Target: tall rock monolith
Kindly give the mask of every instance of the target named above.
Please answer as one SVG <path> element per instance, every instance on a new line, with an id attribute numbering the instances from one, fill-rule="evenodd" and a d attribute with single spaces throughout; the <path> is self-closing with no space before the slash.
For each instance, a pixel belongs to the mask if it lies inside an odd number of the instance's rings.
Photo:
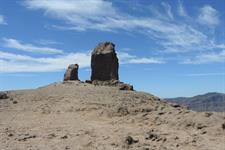
<path id="1" fill-rule="evenodd" d="M 119 68 L 119 64 L 116 52 L 115 51 L 115 45 L 111 42 L 105 42 L 98 44 L 96 48 L 93 50 L 91 58 L 91 67 L 92 71 L 91 76 L 91 80 L 93 81 L 97 80 L 98 81 L 106 81 L 115 80 L 119 80 L 118 70 Z"/>

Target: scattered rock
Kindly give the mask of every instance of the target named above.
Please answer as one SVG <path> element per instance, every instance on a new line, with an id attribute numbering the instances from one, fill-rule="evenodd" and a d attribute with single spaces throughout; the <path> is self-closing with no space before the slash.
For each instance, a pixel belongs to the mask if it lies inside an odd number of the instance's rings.
<path id="1" fill-rule="evenodd" d="M 166 113 L 164 112 L 159 112 L 158 115 L 162 115 Z"/>
<path id="2" fill-rule="evenodd" d="M 79 80 L 78 76 L 78 72 L 79 66 L 78 64 L 71 64 L 67 67 L 69 68 L 67 69 L 64 75 L 64 81 L 73 80 Z"/>
<path id="3" fill-rule="evenodd" d="M 19 135 L 22 137 L 18 138 L 18 141 L 25 141 L 29 139 L 36 138 L 36 135 L 33 135 L 26 134 L 22 135 Z"/>
<path id="4" fill-rule="evenodd" d="M 206 131 L 202 131 L 201 134 L 206 134 L 208 132 Z"/>
<path id="5" fill-rule="evenodd" d="M 156 142 L 162 141 L 164 142 L 168 139 L 164 138 L 160 137 L 161 136 L 157 134 L 152 130 L 148 132 L 145 134 L 145 139 L 147 140 L 158 141 Z"/>
<path id="6" fill-rule="evenodd" d="M 125 143 L 128 145 L 130 145 L 138 142 L 138 140 L 134 140 L 131 136 L 127 136 L 125 139 Z"/>
<path id="7" fill-rule="evenodd" d="M 96 80 L 105 81 L 114 80 L 118 80 L 119 78 L 118 71 L 119 65 L 117 55 L 115 51 L 115 45 L 111 42 L 105 42 L 98 44 L 98 46 L 93 50 L 91 58 L 91 67 L 92 71 L 91 78 L 92 81 Z"/>
<path id="8" fill-rule="evenodd" d="M 0 92 L 0 99 L 5 99 L 9 98 L 7 94 L 8 93 L 2 92 Z"/>
<path id="9" fill-rule="evenodd" d="M 91 84 L 93 82 L 90 80 L 85 80 L 85 83 Z"/>
<path id="10" fill-rule="evenodd" d="M 13 103 L 13 104 L 17 104 L 18 102 L 14 100 Z"/>
<path id="11" fill-rule="evenodd" d="M 194 122 L 190 122 L 186 124 L 186 127 L 194 127 L 195 125 L 195 123 Z"/>
<path id="12" fill-rule="evenodd" d="M 8 136 L 11 137 L 14 135 L 11 133 L 9 133 Z"/>
<path id="13" fill-rule="evenodd" d="M 225 130 L 225 123 L 222 124 L 222 129 Z"/>
<path id="14" fill-rule="evenodd" d="M 159 138 L 158 135 L 154 133 L 148 132 L 145 136 L 146 141 L 147 140 L 151 140 L 150 139 L 153 141 Z"/>
<path id="15" fill-rule="evenodd" d="M 50 133 L 52 134 L 49 134 L 47 138 L 50 139 L 51 139 L 56 137 L 55 133 Z"/>
<path id="16" fill-rule="evenodd" d="M 171 103 L 171 106 L 175 108 L 178 108 L 182 106 L 180 105 L 175 103 Z"/>
<path id="17" fill-rule="evenodd" d="M 206 112 L 205 115 L 205 117 L 209 117 L 213 115 L 213 113 L 211 112 Z"/>
<path id="18" fill-rule="evenodd" d="M 198 128 L 199 130 L 207 127 L 206 125 L 199 123 L 196 125 L 197 130 Z"/>
<path id="19" fill-rule="evenodd" d="M 118 80 L 111 80 L 105 81 L 95 80 L 90 82 L 92 83 L 92 84 L 97 86 L 101 85 L 99 86 L 112 86 L 120 88 L 118 89 L 121 90 L 129 90 L 133 91 L 134 90 L 132 85 L 126 84 Z"/>
<path id="20" fill-rule="evenodd" d="M 67 139 L 69 137 L 66 135 L 64 136 L 62 136 L 61 139 Z"/>
<path id="21" fill-rule="evenodd" d="M 154 111 L 150 108 L 143 108 L 142 107 L 141 112 L 149 112 Z"/>
<path id="22" fill-rule="evenodd" d="M 133 86 L 128 84 L 121 84 L 119 88 L 119 90 L 129 90 L 133 91 Z"/>
<path id="23" fill-rule="evenodd" d="M 117 111 L 117 113 L 123 116 L 130 114 L 129 113 L 128 108 L 126 107 L 119 107 Z"/>

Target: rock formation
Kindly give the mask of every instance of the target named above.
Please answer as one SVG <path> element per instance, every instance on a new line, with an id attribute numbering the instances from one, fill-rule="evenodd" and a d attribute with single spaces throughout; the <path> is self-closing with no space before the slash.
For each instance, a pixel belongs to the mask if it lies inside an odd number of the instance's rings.
<path id="1" fill-rule="evenodd" d="M 77 64 L 70 64 L 68 67 L 68 68 L 65 73 L 64 76 L 64 81 L 73 80 L 79 80 L 78 75 L 78 71 L 79 65 Z"/>
<path id="2" fill-rule="evenodd" d="M 117 55 L 115 51 L 115 45 L 111 42 L 104 42 L 102 43 L 101 43 L 93 50 L 91 58 L 91 68 L 92 70 L 91 79 L 93 81 L 95 80 L 102 81 L 119 80 L 118 70 L 119 66 Z"/>

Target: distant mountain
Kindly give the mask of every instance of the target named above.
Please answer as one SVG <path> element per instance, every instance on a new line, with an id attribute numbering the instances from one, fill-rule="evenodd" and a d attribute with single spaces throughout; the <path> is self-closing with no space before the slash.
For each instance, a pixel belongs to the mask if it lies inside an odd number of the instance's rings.
<path id="1" fill-rule="evenodd" d="M 192 97 L 184 97 L 170 98 L 166 98 L 165 100 L 177 103 L 181 105 L 185 105 L 186 106 L 190 109 L 196 111 L 212 111 L 221 112 L 225 112 L 225 94 L 221 93 L 211 92 L 213 93 L 202 94 L 204 95 L 199 95 Z"/>

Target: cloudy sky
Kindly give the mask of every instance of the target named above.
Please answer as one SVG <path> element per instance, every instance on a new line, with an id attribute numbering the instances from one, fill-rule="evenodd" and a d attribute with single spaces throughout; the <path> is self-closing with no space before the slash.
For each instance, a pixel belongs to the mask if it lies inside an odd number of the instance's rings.
<path id="1" fill-rule="evenodd" d="M 80 64 L 79 76 L 82 81 L 90 78 L 90 53 L 95 46 L 100 42 L 105 41 L 111 41 L 116 44 L 116 48 L 120 63 L 120 80 L 134 85 L 135 89 L 149 92 L 161 97 L 190 96 L 207 92 L 225 92 L 225 13 L 224 8 L 225 4 L 225 0 L 182 0 L 166 1 L 158 0 L 156 1 L 150 0 L 143 1 L 135 0 L 38 0 L 0 0 L 0 90 L 35 88 L 54 82 L 62 81 L 65 70 L 69 64 L 76 63 Z"/>

